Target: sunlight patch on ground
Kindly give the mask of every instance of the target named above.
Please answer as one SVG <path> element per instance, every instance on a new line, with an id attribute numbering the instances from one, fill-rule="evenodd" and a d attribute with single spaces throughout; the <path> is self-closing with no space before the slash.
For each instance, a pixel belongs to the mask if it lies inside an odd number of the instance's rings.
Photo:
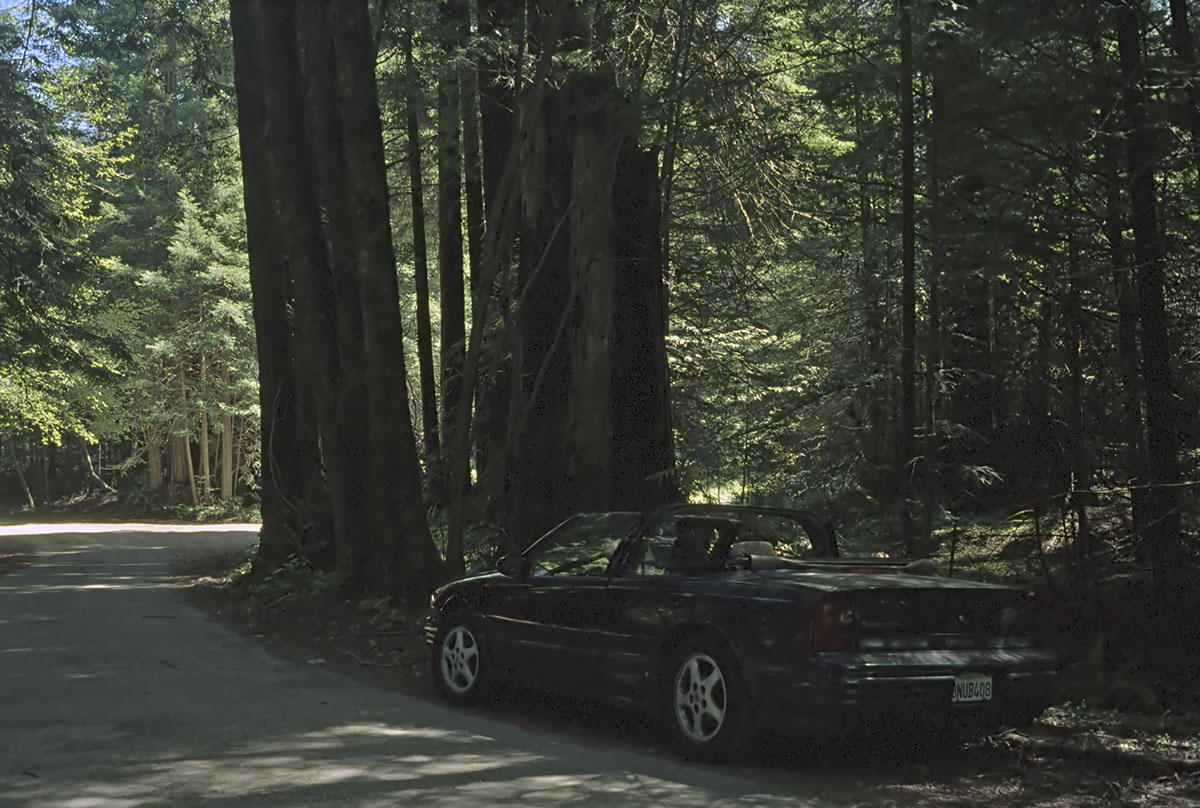
<path id="1" fill-rule="evenodd" d="M 68 795 L 48 778 L 21 790 L 17 806 L 100 806 L 116 808 L 172 804 L 187 805 L 210 801 L 273 805 L 315 805 L 351 804 L 365 808 L 411 804 L 430 806 L 484 805 L 511 806 L 571 805 L 674 806 L 706 808 L 723 799 L 702 785 L 709 772 L 672 765 L 663 771 L 625 768 L 631 761 L 616 762 L 552 745 L 543 753 L 464 730 L 425 726 L 409 727 L 371 723 L 342 725 L 214 750 L 141 760 L 114 771 L 92 773 L 92 779 L 74 783 Z M 825 802 L 789 796 L 755 793 L 750 789 L 737 804 L 769 806 L 827 806 Z"/>

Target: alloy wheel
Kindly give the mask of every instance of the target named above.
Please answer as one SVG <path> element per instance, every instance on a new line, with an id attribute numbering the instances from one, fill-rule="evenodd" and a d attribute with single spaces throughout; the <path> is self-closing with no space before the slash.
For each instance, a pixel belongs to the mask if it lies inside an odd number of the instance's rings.
<path id="1" fill-rule="evenodd" d="M 696 743 L 705 743 L 711 741 L 717 736 L 725 722 L 727 710 L 727 689 L 724 676 L 717 662 L 707 654 L 696 652 L 687 656 L 679 667 L 674 683 L 674 711 L 680 730 L 690 740 Z"/>
<path id="2" fill-rule="evenodd" d="M 445 636 L 442 642 L 439 668 L 442 681 L 448 690 L 458 696 L 465 696 L 473 689 L 479 677 L 479 646 L 473 634 L 465 627 L 460 625 L 453 628 Z"/>

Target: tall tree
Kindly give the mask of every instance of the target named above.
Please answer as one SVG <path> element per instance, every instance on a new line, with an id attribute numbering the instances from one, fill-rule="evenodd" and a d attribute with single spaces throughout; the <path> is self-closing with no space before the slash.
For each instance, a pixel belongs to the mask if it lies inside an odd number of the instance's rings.
<path id="1" fill-rule="evenodd" d="M 479 303 L 492 299 L 493 291 L 483 280 L 489 277 L 493 286 L 501 329 L 494 330 L 488 343 L 489 357 L 481 361 L 479 407 L 483 425 L 477 438 L 481 492 L 488 517 L 500 523 L 505 522 L 514 455 L 508 436 L 510 404 L 518 387 L 513 385 L 514 364 L 520 356 L 514 348 L 516 329 L 502 326 L 510 322 L 513 300 L 511 270 L 514 245 L 512 206 L 518 203 L 515 192 L 516 156 L 512 154 L 514 137 L 518 134 L 516 112 L 516 84 L 512 77 L 518 76 L 519 43 L 524 41 L 521 0 L 476 0 L 480 57 L 478 79 L 481 181 L 484 205 L 484 235 L 490 233 L 493 266 L 483 266 L 488 241 L 481 242 L 480 277 L 474 285 L 472 324 L 485 322 Z"/>
<path id="2" fill-rule="evenodd" d="M 1118 53 L 1123 81 L 1123 108 L 1127 142 L 1126 160 L 1138 306 L 1138 320 L 1144 390 L 1148 488 L 1144 500 L 1155 579 L 1163 593 L 1178 579 L 1181 542 L 1178 487 L 1179 473 L 1176 397 L 1171 357 L 1175 354 L 1171 343 L 1165 297 L 1164 256 L 1159 228 L 1153 124 L 1148 116 L 1147 73 L 1142 37 L 1144 11 L 1139 0 L 1123 0 L 1116 13 Z"/>
<path id="3" fill-rule="evenodd" d="M 267 137 L 259 140 L 242 130 L 247 195 L 263 193 L 260 216 L 248 217 L 251 233 L 274 230 L 283 240 L 281 273 L 292 282 L 281 300 L 298 311 L 296 331 L 282 333 L 283 363 L 307 383 L 292 388 L 299 411 L 311 414 L 322 440 L 311 465 L 322 470 L 331 507 L 326 545 L 331 545 L 344 581 L 351 587 L 395 593 L 407 600 L 419 598 L 440 575 L 440 561 L 425 522 L 415 444 L 408 408 L 395 403 L 407 400 L 403 355 L 378 105 L 376 101 L 371 39 L 365 3 L 331 5 L 325 0 L 308 0 L 295 9 L 257 0 L 234 2 L 234 34 L 238 57 L 238 91 L 250 114 L 258 98 Z M 357 401 L 347 402 L 335 388 L 346 386 Z M 261 162 L 268 167 L 263 174 L 245 167 Z M 256 241 L 251 239 L 252 273 Z"/>
<path id="4" fill-rule="evenodd" d="M 261 528 L 257 567 L 260 575 L 273 570 L 295 551 L 305 552 L 306 537 L 314 527 L 329 529 L 314 423 L 300 417 L 298 403 L 304 389 L 297 381 L 296 352 L 288 314 L 292 298 L 291 282 L 279 240 L 284 238 L 275 209 L 275 197 L 268 157 L 274 145 L 270 140 L 268 99 L 273 90 L 267 82 L 264 61 L 266 21 L 264 3 L 247 1 L 230 4 L 235 59 L 239 130 L 247 226 L 248 253 L 259 370 L 262 428 Z M 328 534 L 317 539 L 328 543 Z"/>
<path id="5" fill-rule="evenodd" d="M 916 254 L 915 156 L 914 69 L 911 3 L 907 0 L 899 0 L 900 61 L 901 77 L 901 156 L 902 238 L 900 368 L 900 399 L 899 426 L 895 464 L 898 499 L 901 503 L 902 533 L 908 555 L 915 555 L 915 533 L 910 502 L 913 498 L 914 453 L 914 437 L 916 425 Z"/>
<path id="6" fill-rule="evenodd" d="M 453 445 L 454 439 L 450 433 L 460 406 L 471 408 L 471 401 L 461 376 L 465 338 L 465 305 L 461 125 L 463 120 L 460 89 L 462 34 L 466 26 L 468 11 L 464 0 L 442 0 L 439 4 L 439 42 L 442 59 L 437 91 L 438 215 L 438 268 L 440 284 L 442 433 L 447 435 L 446 446 Z M 446 548 L 452 569 L 461 573 L 461 547 Z M 446 488 L 465 485 L 465 480 L 445 479 Z"/>
<path id="7" fill-rule="evenodd" d="M 407 401 L 407 384 L 403 348 L 397 284 L 388 205 L 389 200 L 367 3 L 363 2 L 333 4 L 330 11 L 343 131 L 342 154 L 347 164 L 348 208 L 353 220 L 353 250 L 357 260 L 363 330 L 364 377 L 371 451 L 366 489 L 370 497 L 370 536 L 362 538 L 364 566 L 360 569 L 375 588 L 398 590 L 404 598 L 419 597 L 441 574 L 441 559 L 430 537 L 421 495 L 420 474 L 409 408 L 396 403 Z"/>
<path id="8" fill-rule="evenodd" d="M 661 231 L 648 238 L 646 228 L 660 220 L 642 205 L 659 206 L 657 191 L 650 192 L 635 138 L 638 130 L 632 100 L 619 89 L 597 37 L 608 30 L 566 4 L 544 1 L 531 11 L 530 38 L 541 59 L 590 47 L 596 55 L 594 68 L 576 70 L 561 78 L 562 88 L 527 94 L 521 103 L 530 124 L 521 163 L 523 214 L 518 262 L 516 319 L 520 342 L 521 402 L 511 410 L 508 436 L 515 450 L 516 524 L 529 539 L 577 506 L 607 508 L 636 491 L 637 504 L 666 498 L 669 484 L 665 365 L 662 322 Z M 624 441 L 647 448 L 637 462 L 618 466 L 613 435 L 619 417 Z M 634 360 L 620 368 L 613 350 L 617 333 L 644 336 L 644 344 L 625 343 Z M 624 273 L 645 273 L 648 283 L 634 277 L 618 288 L 616 268 L 623 265 Z M 635 396 L 651 405 L 642 418 L 629 418 Z"/>
<path id="9" fill-rule="evenodd" d="M 406 86 L 405 105 L 405 120 L 412 219 L 413 258 L 415 283 L 418 357 L 424 456 L 434 478 L 441 477 L 443 469 L 439 436 L 440 429 L 437 401 L 436 373 L 433 357 L 427 241 L 425 227 L 424 187 L 421 154 L 419 108 L 419 87 L 414 55 L 414 38 L 415 18 L 410 4 L 407 15 L 403 42 Z"/>

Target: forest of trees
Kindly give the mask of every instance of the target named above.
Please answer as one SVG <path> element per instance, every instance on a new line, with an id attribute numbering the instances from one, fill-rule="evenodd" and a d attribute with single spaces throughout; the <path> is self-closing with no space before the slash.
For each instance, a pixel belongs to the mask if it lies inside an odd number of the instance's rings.
<path id="1" fill-rule="evenodd" d="M 616 0 L 229 0 L 30 0 L 0 17 L 0 467 L 5 505 L 34 507 L 91 489 L 139 506 L 261 507 L 261 571 L 297 554 L 356 588 L 421 598 L 438 579 L 531 538 L 573 510 L 636 508 L 681 498 L 804 505 L 889 553 L 931 554 L 949 524 L 1023 512 L 1055 523 L 1079 574 L 1099 551 L 1126 553 L 1147 567 L 1159 613 L 1184 613 L 1196 587 L 1194 487 L 1200 461 L 1200 272 L 1200 102 L 1192 4 L 1183 0 L 808 0 Z"/>

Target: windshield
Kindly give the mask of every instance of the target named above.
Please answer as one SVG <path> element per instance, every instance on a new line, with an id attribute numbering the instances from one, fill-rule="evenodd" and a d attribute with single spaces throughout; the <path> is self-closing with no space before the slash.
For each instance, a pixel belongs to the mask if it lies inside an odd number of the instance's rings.
<path id="1" fill-rule="evenodd" d="M 570 518 L 549 532 L 528 549 L 525 554 L 531 574 L 539 576 L 569 575 L 578 576 L 604 575 L 613 555 L 621 541 L 630 531 L 637 519 L 637 514 L 625 512 L 584 514 Z"/>

